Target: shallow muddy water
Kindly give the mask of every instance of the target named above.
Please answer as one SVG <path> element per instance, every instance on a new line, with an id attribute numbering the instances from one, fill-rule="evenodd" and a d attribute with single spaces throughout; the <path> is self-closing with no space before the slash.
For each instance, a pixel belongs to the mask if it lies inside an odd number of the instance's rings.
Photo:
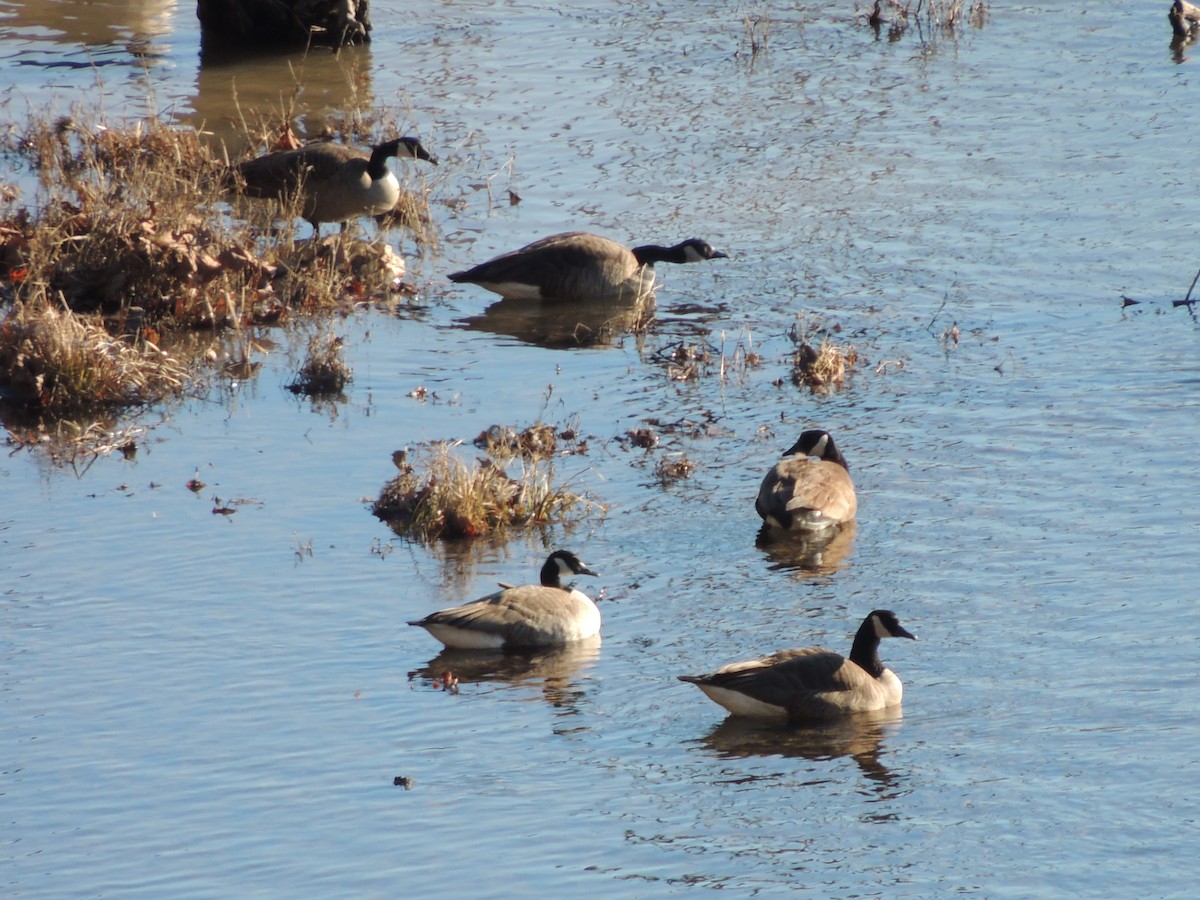
<path id="1" fill-rule="evenodd" d="M 1196 272 L 1195 60 L 1169 47 L 1168 4 L 1110 3 L 1064 17 L 1060 3 L 993 3 L 985 27 L 876 40 L 847 3 L 596 3 L 579 10 L 531 2 L 375 3 L 372 47 L 304 62 L 300 115 L 307 128 L 363 90 L 444 160 L 431 179 L 439 242 L 421 247 L 394 231 L 420 299 L 336 320 L 355 374 L 343 402 L 315 405 L 286 391 L 304 352 L 303 327 L 263 335 L 277 342 L 258 375 L 120 422 L 136 434 L 139 452 L 59 465 L 35 449 L 0 458 L 0 888 L 6 896 L 666 896 L 724 890 L 743 895 L 1191 895 L 1197 875 L 1197 631 L 1194 622 L 1199 327 L 1180 300 Z M 154 110 L 231 137 L 235 101 L 269 105 L 293 90 L 297 59 L 202 67 L 192 5 L 55 3 L 0 3 L 1 110 L 18 123 L 33 109 L 102 106 L 110 118 Z M 574 527 L 461 546 L 400 541 L 368 511 L 401 447 L 539 420 L 578 428 L 588 448 L 555 464 L 608 508 Z M 570 323 L 538 310 L 494 309 L 491 294 L 447 282 L 446 273 L 546 234 L 580 227 L 639 244 L 703 236 L 731 258 L 664 270 L 653 328 L 564 350 Z M 903 713 L 799 730 L 736 722 L 677 676 L 787 646 L 825 645 L 844 653 L 863 614 L 890 607 L 921 640 L 884 642 L 881 655 L 906 683 Z M 533 575 L 554 546 L 573 548 L 601 575 L 579 586 L 603 597 L 603 644 L 526 659 L 448 656 L 411 618 Z M 758 547 L 753 498 L 762 474 L 806 426 L 834 432 L 859 486 L 857 527 L 814 559 L 785 546 Z M 838 327 L 866 360 L 844 390 L 820 395 L 790 382 L 790 327 Z M 670 351 L 687 344 L 712 348 L 697 379 L 673 380 Z M 768 49 L 751 54 L 745 15 L 769 17 Z M 687 457 L 692 477 L 663 484 L 655 467 Z M 636 449 L 626 432 L 652 425 L 658 447 Z M 461 679 L 457 695 L 434 685 L 447 668 Z M 2 175 L 30 192 L 24 172 Z"/>

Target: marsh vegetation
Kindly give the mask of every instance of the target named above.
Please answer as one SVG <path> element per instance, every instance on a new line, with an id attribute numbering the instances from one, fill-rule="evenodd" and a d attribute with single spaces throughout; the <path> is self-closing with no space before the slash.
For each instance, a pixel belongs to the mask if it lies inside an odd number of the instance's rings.
<path id="1" fill-rule="evenodd" d="M 6 187 L 0 217 L 0 409 L 7 420 L 30 432 L 96 436 L 93 428 L 58 428 L 64 418 L 84 419 L 201 390 L 206 378 L 230 362 L 221 342 L 194 341 L 193 334 L 234 335 L 286 324 L 290 319 L 400 295 L 405 263 L 385 241 L 365 241 L 350 233 L 298 241 L 290 210 L 273 204 L 248 204 L 231 194 L 230 159 L 193 130 L 150 119 L 112 128 L 99 119 L 57 117 L 10 129 L 2 153 L 13 165 L 24 165 L 37 181 L 36 195 L 24 199 L 15 187 Z M 323 355 L 310 346 L 309 362 L 296 383 L 306 391 L 327 391 L 348 378 L 331 356 L 337 345 L 326 340 Z M 413 226 L 428 240 L 428 207 L 421 189 L 408 190 L 388 222 Z M 260 145 L 262 138 L 247 136 L 247 149 Z M 286 127 L 281 140 L 295 140 Z"/>

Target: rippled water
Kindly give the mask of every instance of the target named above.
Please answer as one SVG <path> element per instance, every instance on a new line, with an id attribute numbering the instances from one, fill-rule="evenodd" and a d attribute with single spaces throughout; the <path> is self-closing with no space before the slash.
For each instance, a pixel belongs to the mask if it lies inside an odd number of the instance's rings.
<path id="1" fill-rule="evenodd" d="M 339 322 L 356 375 L 345 403 L 316 407 L 286 392 L 304 340 L 284 334 L 258 377 L 123 423 L 146 428 L 136 456 L 62 466 L 29 449 L 0 459 L 0 885 L 6 895 L 660 896 L 725 889 L 736 894 L 1190 896 L 1197 876 L 1196 559 L 1197 326 L 1179 300 L 1197 270 L 1193 59 L 1170 49 L 1165 3 L 1089 6 L 994 3 L 985 28 L 875 40 L 849 4 L 610 4 L 376 3 L 371 48 L 312 59 L 201 66 L 192 6 L 68 2 L 0 4 L 3 112 L 18 123 L 29 109 L 102 105 L 110 116 L 154 110 L 232 136 L 234 101 L 269 106 L 304 80 L 300 113 L 310 128 L 358 91 L 391 108 L 443 158 L 434 186 L 440 244 L 418 248 L 396 233 L 422 300 L 399 314 L 364 313 Z M 395 540 L 363 505 L 391 475 L 393 449 L 538 420 L 579 426 L 589 450 L 557 464 L 609 507 L 602 520 L 500 543 L 426 547 Z M 562 324 L 535 310 L 496 310 L 484 291 L 447 284 L 445 272 L 567 227 L 643 242 L 704 236 L 732 259 L 664 271 L 654 329 L 584 350 L 560 350 Z M 884 643 L 883 658 L 906 682 L 904 714 L 795 731 L 735 722 L 676 676 L 782 647 L 820 643 L 844 652 L 863 613 L 892 607 L 921 641 Z M 534 575 L 549 546 L 570 546 L 602 574 L 581 586 L 605 593 L 603 645 L 528 659 L 445 658 L 411 617 Z M 816 561 L 756 544 L 756 481 L 805 426 L 835 432 L 860 488 L 858 528 Z M 868 360 L 845 391 L 821 395 L 791 385 L 788 330 L 799 316 L 837 326 Z M 762 364 L 673 381 L 668 350 L 697 341 L 761 353 Z M 683 453 L 698 466 L 690 479 L 662 485 L 654 467 Z M 743 15 L 770 17 L 768 50 L 751 54 Z M 664 440 L 649 452 L 622 439 L 652 419 Z M 523 202 L 488 205 L 485 177 Z M 446 667 L 461 677 L 458 695 L 434 687 Z"/>

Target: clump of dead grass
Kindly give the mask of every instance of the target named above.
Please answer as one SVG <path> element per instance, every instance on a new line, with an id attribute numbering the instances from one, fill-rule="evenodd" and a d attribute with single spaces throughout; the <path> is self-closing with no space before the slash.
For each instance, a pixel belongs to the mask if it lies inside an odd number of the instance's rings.
<path id="1" fill-rule="evenodd" d="M 860 361 L 859 349 L 853 344 L 838 342 L 827 333 L 821 334 L 818 342 L 803 322 L 792 327 L 790 336 L 795 347 L 792 356 L 792 382 L 798 386 L 806 386 L 814 390 L 836 390 L 844 386 L 848 378 Z"/>
<path id="2" fill-rule="evenodd" d="M 193 132 L 150 119 L 120 128 L 69 118 L 34 118 L 0 136 L 0 155 L 37 175 L 36 196 L 28 201 L 6 185 L 0 191 L 0 305 L 9 307 L 0 332 L 0 392 L 10 410 L 23 418 L 70 415 L 82 410 L 150 402 L 180 390 L 188 379 L 175 359 L 160 348 L 180 346 L 193 330 L 273 325 L 286 318 L 289 310 L 318 313 L 389 296 L 402 288 L 403 261 L 384 241 L 371 244 L 350 239 L 264 241 L 261 230 L 227 216 L 230 162 Z M 193 379 L 201 370 L 202 357 L 187 366 Z"/>
<path id="3" fill-rule="evenodd" d="M 392 457 L 401 472 L 384 486 L 373 506 L 374 515 L 387 522 L 399 534 L 423 540 L 468 538 L 501 533 L 515 527 L 569 524 L 600 508 L 598 503 L 564 485 L 554 486 L 554 466 L 541 463 L 521 463 L 515 477 L 490 458 L 467 463 L 452 452 L 461 442 L 439 442 L 421 447 L 415 466 L 406 451 Z"/>
<path id="4" fill-rule="evenodd" d="M 317 397 L 327 397 L 341 394 L 345 387 L 352 379 L 352 369 L 344 360 L 342 338 L 329 333 L 321 333 L 311 336 L 308 342 L 306 358 L 293 381 L 288 385 L 288 389 L 296 393 Z"/>
<path id="5" fill-rule="evenodd" d="M 581 440 L 577 423 L 572 423 L 562 427 L 558 427 L 539 421 L 523 429 L 504 425 L 493 425 L 481 432 L 472 442 L 494 459 L 504 462 L 518 457 L 532 461 L 547 459 L 560 455 L 578 454 L 582 455 L 587 453 L 586 441 Z"/>
<path id="6" fill-rule="evenodd" d="M 678 341 L 657 350 L 655 355 L 658 360 L 665 363 L 669 380 L 681 382 L 695 381 L 712 368 L 714 354 L 708 346 L 683 341 Z"/>
<path id="7" fill-rule="evenodd" d="M 853 345 L 836 343 L 824 337 L 817 347 L 804 343 L 797 347 L 793 354 L 792 365 L 792 379 L 795 384 L 807 386 L 814 389 L 837 389 L 844 385 L 848 376 L 858 362 L 858 351 Z"/>
<path id="8" fill-rule="evenodd" d="M 655 473 L 660 483 L 664 486 L 680 480 L 688 479 L 697 468 L 697 464 L 684 453 L 660 458 L 656 464 Z"/>
<path id="9" fill-rule="evenodd" d="M 731 352 L 726 351 L 726 333 L 722 330 L 721 337 L 721 348 L 719 362 L 719 375 L 722 382 L 734 375 L 744 378 L 750 370 L 758 368 L 762 365 L 761 355 L 753 350 L 753 340 L 752 335 L 747 327 L 738 338 Z"/>
<path id="10" fill-rule="evenodd" d="M 0 382 L 9 403 L 33 414 L 60 417 L 158 401 L 181 390 L 189 377 L 185 365 L 147 339 L 135 337 L 114 337 L 95 316 L 81 316 L 43 302 L 17 306 L 0 327 Z"/>
<path id="11" fill-rule="evenodd" d="M 239 313 L 248 284 L 274 273 L 259 262 L 253 248 L 235 240 L 215 214 L 206 216 L 203 212 L 220 198 L 219 175 L 223 164 L 195 133 L 151 121 L 120 130 L 60 120 L 54 123 L 33 120 L 11 149 L 37 172 L 43 193 L 38 208 L 21 208 L 2 224 L 6 257 L 16 257 L 19 265 L 9 271 L 16 302 L 56 301 L 75 312 L 113 315 L 130 306 L 140 307 L 153 322 L 172 317 L 195 324 L 218 324 Z"/>
<path id="12" fill-rule="evenodd" d="M 554 427 L 545 423 L 538 422 L 520 431 L 510 426 L 494 425 L 483 431 L 472 442 L 491 457 L 502 460 L 517 457 L 528 459 L 543 459 L 552 457 L 556 454 L 557 446 L 556 433 Z"/>
<path id="13" fill-rule="evenodd" d="M 656 359 L 665 364 L 668 377 L 673 381 L 683 382 L 696 381 L 714 372 L 721 381 L 735 377 L 745 377 L 749 371 L 761 366 L 761 356 L 753 350 L 753 338 L 748 329 L 741 333 L 732 348 L 728 347 L 727 332 L 721 331 L 719 348 L 706 344 L 698 344 L 687 341 L 677 341 L 658 349 L 655 354 Z"/>

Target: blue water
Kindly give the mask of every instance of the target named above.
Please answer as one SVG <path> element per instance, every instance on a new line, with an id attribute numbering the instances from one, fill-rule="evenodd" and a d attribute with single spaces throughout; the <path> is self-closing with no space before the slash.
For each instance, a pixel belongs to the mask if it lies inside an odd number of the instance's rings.
<path id="1" fill-rule="evenodd" d="M 55 461 L 49 447 L 11 448 L 0 462 L 0 886 L 7 896 L 667 896 L 720 890 L 740 895 L 1191 896 L 1197 875 L 1197 675 L 1191 595 L 1196 577 L 1197 325 L 1180 300 L 1196 272 L 1192 53 L 1172 54 L 1165 6 L 1117 2 L 1064 14 L 1060 4 L 993 4 L 985 27 L 876 41 L 848 5 L 594 4 L 585 11 L 530 3 L 374 3 L 371 48 L 307 62 L 298 114 L 307 126 L 348 101 L 340 71 L 443 159 L 431 182 L 439 241 L 422 245 L 393 232 L 420 300 L 334 319 L 355 375 L 344 402 L 316 406 L 286 391 L 306 346 L 303 325 L 276 330 L 259 376 L 245 383 L 214 376 L 180 401 L 124 419 L 139 452 Z M 113 120 L 154 110 L 232 137 L 234 101 L 270 107 L 294 89 L 286 58 L 202 70 L 191 5 L 171 6 L 147 25 L 129 4 L 0 4 L 1 112 L 20 124 L 30 108 L 95 108 Z M 368 511 L 401 447 L 539 420 L 580 429 L 589 451 L 555 463 L 607 509 L 572 528 L 431 548 L 398 539 Z M 591 350 L 549 349 L 513 329 L 464 326 L 493 302 L 482 290 L 448 284 L 445 272 L 565 228 L 588 228 L 636 243 L 704 236 L 732 259 L 663 271 L 656 326 Z M 857 621 L 874 607 L 894 608 L 920 642 L 885 642 L 882 656 L 906 683 L 902 716 L 795 731 L 740 725 L 676 676 L 787 646 L 824 645 L 845 653 Z M 434 687 L 446 658 L 411 618 L 533 575 L 550 546 L 572 547 L 601 575 L 580 585 L 605 597 L 602 646 L 528 661 L 453 660 L 459 694 Z M 757 480 L 800 431 L 815 424 L 835 432 L 860 490 L 857 529 L 815 569 L 755 546 Z M 817 395 L 790 383 L 788 329 L 795 323 L 838 328 L 866 359 L 845 390 Z M 672 381 L 663 357 L 677 342 L 710 344 L 714 361 L 695 381 Z M 742 20 L 747 10 L 770 16 L 768 50 L 752 56 Z M 654 467 L 683 454 L 697 465 L 690 479 L 662 484 Z M 718 367 L 740 341 L 762 356 L 759 368 Z M 662 442 L 647 452 L 621 440 L 653 420 Z M 139 57 L 125 47 L 138 34 L 157 49 Z M 2 174 L 32 197 L 25 172 Z"/>

